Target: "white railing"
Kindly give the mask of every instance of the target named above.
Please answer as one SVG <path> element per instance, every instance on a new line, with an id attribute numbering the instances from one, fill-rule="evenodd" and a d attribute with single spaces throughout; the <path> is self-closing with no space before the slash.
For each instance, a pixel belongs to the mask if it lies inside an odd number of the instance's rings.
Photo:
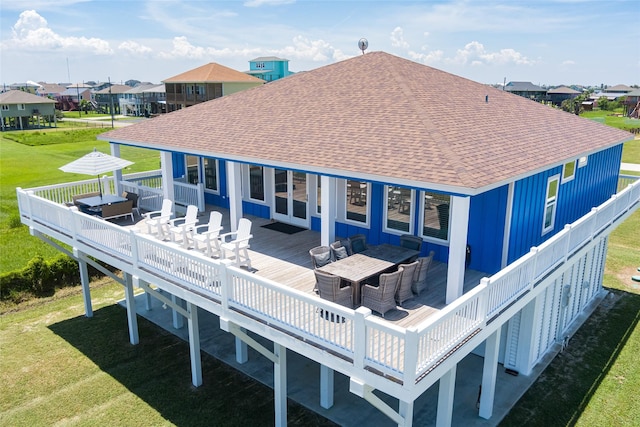
<path id="1" fill-rule="evenodd" d="M 199 211 L 202 212 L 205 210 L 204 193 L 204 185 L 201 183 L 195 185 L 174 181 L 174 203 L 184 206 L 193 205 L 197 206 Z"/>
<path id="2" fill-rule="evenodd" d="M 16 190 L 22 221 L 44 233 L 53 230 L 68 238 L 64 242 L 79 248 L 99 248 L 102 252 L 127 260 L 134 274 L 145 272 L 155 277 L 158 282 L 171 281 L 185 288 L 208 296 L 225 311 L 231 320 L 236 316 L 259 321 L 310 344 L 323 347 L 352 360 L 355 368 L 370 368 L 383 374 L 400 378 L 406 386 L 426 374 L 471 336 L 499 317 L 499 313 L 536 286 L 547 286 L 553 281 L 544 279 L 548 273 L 567 260 L 577 249 L 595 238 L 605 228 L 623 215 L 637 209 L 640 204 L 640 180 L 612 198 L 490 278 L 483 279 L 479 285 L 413 329 L 401 328 L 374 316 L 366 309 L 351 310 L 263 278 L 172 244 L 124 230 L 117 226 L 40 197 L 33 191 Z"/>
<path id="3" fill-rule="evenodd" d="M 121 184 L 123 191 L 138 194 L 138 208 L 148 211 L 157 211 L 161 209 L 162 203 L 164 196 L 162 189 L 158 189 L 138 184 L 129 180 L 125 181 L 121 181 Z"/>

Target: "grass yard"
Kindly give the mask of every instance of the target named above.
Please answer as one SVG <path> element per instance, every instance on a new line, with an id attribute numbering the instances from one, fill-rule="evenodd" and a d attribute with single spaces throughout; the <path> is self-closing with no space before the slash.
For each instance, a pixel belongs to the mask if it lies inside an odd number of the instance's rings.
<path id="1" fill-rule="evenodd" d="M 109 143 L 96 140 L 96 135 L 111 129 L 86 129 L 78 131 L 63 130 L 16 132 L 7 132 L 0 134 L 0 253 L 12 255 L 0 257 L 0 273 L 11 271 L 24 267 L 28 261 L 36 255 L 40 255 L 47 260 L 59 252 L 36 238 L 29 235 L 28 229 L 20 224 L 15 187 L 30 188 L 55 183 L 84 180 L 95 178 L 87 175 L 73 174 L 62 172 L 59 167 L 84 155 L 96 148 L 100 151 L 110 153 Z M 121 150 L 121 157 L 136 162 L 124 171 L 126 173 L 160 168 L 160 158 L 156 151 L 123 146 Z"/>
<path id="2" fill-rule="evenodd" d="M 93 318 L 85 318 L 79 288 L 64 290 L 71 295 L 38 303 L 28 309 L 3 314 L 0 324 L 0 425 L 18 427 L 53 425 L 108 426 L 261 426 L 273 424 L 274 416 L 273 391 L 205 353 L 202 354 L 203 385 L 195 389 L 191 383 L 189 348 L 187 343 L 139 317 L 140 344 L 133 346 L 129 341 L 125 309 L 114 304 L 124 296 L 121 285 L 106 281 L 92 284 Z M 289 426 L 334 426 L 328 420 L 290 401 L 288 407 Z"/>

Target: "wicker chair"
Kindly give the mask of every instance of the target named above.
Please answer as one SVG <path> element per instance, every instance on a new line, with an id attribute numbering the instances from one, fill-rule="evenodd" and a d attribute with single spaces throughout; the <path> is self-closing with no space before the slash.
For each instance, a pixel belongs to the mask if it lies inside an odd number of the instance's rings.
<path id="1" fill-rule="evenodd" d="M 418 295 L 428 287 L 427 278 L 427 272 L 433 259 L 434 255 L 434 251 L 431 251 L 427 257 L 420 257 L 417 261 L 419 264 L 415 271 L 413 279 L 412 288 L 412 292 L 416 295 Z"/>
<path id="2" fill-rule="evenodd" d="M 371 309 L 379 313 L 384 317 L 384 314 L 388 311 L 396 308 L 395 294 L 403 271 L 397 271 L 395 272 L 381 274 L 379 278 L 379 286 L 375 287 L 368 284 L 363 285 L 362 290 L 362 305 Z"/>
<path id="3" fill-rule="evenodd" d="M 324 266 L 332 261 L 331 256 L 331 252 L 330 247 L 326 246 L 318 246 L 309 250 L 311 261 L 314 269 Z"/>
<path id="4" fill-rule="evenodd" d="M 411 263 L 405 264 L 400 264 L 398 270 L 402 272 L 401 278 L 396 293 L 395 298 L 398 305 L 402 306 L 403 302 L 414 297 L 412 290 L 412 286 L 415 272 L 419 264 L 419 261 L 415 261 Z"/>
<path id="5" fill-rule="evenodd" d="M 353 308 L 352 286 L 347 286 L 341 287 L 341 277 L 326 273 L 315 269 L 316 285 L 320 297 L 349 308 Z"/>
<path id="6" fill-rule="evenodd" d="M 422 238 L 414 235 L 406 234 L 401 236 L 400 237 L 400 246 L 406 248 L 415 250 L 420 251 L 422 246 Z"/>
<path id="7" fill-rule="evenodd" d="M 347 238 L 346 240 L 338 240 L 330 244 L 331 256 L 334 261 L 345 258 L 351 255 L 350 251 L 351 247 L 350 248 L 350 243 Z"/>
<path id="8" fill-rule="evenodd" d="M 362 234 L 356 234 L 354 235 L 349 237 L 349 241 L 351 242 L 351 249 L 353 254 L 361 252 L 367 249 L 366 239 L 366 235 Z"/>

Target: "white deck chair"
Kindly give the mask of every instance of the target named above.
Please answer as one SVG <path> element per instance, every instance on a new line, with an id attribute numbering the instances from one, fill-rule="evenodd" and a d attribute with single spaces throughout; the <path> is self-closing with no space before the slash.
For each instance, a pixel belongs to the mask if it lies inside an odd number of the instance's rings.
<path id="1" fill-rule="evenodd" d="M 238 267 L 244 265 L 250 269 L 251 265 L 248 253 L 249 241 L 253 236 L 250 234 L 252 222 L 245 218 L 241 218 L 238 223 L 238 227 L 236 232 L 226 233 L 220 236 L 222 253 L 222 258 L 227 258 L 226 253 L 228 251 L 233 252 L 235 259 L 233 265 Z M 235 236 L 234 239 L 227 242 L 225 238 Z"/>
<path id="2" fill-rule="evenodd" d="M 220 256 L 221 250 L 219 236 L 222 229 L 222 213 L 215 211 L 211 211 L 208 224 L 199 225 L 193 228 L 191 237 L 193 241 L 194 249 L 202 251 L 209 257 Z"/>
<path id="3" fill-rule="evenodd" d="M 183 248 L 188 248 L 189 244 L 189 239 L 192 230 L 198 222 L 198 207 L 194 205 L 188 205 L 185 217 L 169 220 L 168 224 L 168 228 L 171 239 L 174 243 L 182 242 Z"/>
<path id="4" fill-rule="evenodd" d="M 170 220 L 173 214 L 172 210 L 173 206 L 173 201 L 164 198 L 161 210 L 157 211 L 148 212 L 143 215 L 149 234 L 154 235 L 160 238 L 164 238 L 168 230 L 167 227 Z M 154 234 L 154 228 L 156 232 Z"/>

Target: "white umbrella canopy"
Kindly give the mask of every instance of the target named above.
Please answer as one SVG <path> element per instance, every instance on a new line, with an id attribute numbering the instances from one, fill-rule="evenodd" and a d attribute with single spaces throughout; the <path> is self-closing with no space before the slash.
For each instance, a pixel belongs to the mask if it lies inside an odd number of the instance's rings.
<path id="1" fill-rule="evenodd" d="M 98 152 L 94 147 L 94 151 L 59 168 L 61 170 L 65 172 L 85 174 L 88 175 L 98 175 L 98 181 L 100 190 L 100 194 L 102 197 L 102 189 L 100 184 L 99 175 L 103 173 L 122 169 L 134 163 L 133 162 L 113 156 L 100 152 Z"/>

